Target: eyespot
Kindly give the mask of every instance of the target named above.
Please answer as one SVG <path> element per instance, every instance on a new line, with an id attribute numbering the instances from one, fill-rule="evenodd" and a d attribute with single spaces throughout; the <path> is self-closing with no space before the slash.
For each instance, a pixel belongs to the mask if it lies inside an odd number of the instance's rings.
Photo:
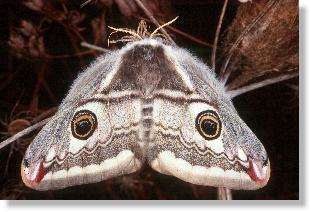
<path id="1" fill-rule="evenodd" d="M 89 138 L 93 133 L 97 127 L 97 119 L 95 114 L 88 110 L 83 110 L 76 112 L 71 122 L 71 127 L 72 135 L 76 138 L 81 140 L 85 140 Z"/>
<path id="2" fill-rule="evenodd" d="M 196 127 L 200 134 L 202 136 L 207 140 L 212 140 L 218 138 L 220 135 L 222 126 L 221 121 L 218 115 L 215 111 L 211 110 L 207 110 L 198 114 L 197 118 L 196 119 Z"/>
<path id="3" fill-rule="evenodd" d="M 25 158 L 23 161 L 24 162 L 24 166 L 27 168 L 29 168 L 30 164 L 28 159 Z"/>

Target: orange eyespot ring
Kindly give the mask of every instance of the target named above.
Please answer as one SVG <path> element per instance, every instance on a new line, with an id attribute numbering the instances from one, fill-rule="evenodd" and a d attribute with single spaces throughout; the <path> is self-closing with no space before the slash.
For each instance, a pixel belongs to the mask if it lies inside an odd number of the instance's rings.
<path id="1" fill-rule="evenodd" d="M 89 138 L 94 132 L 97 127 L 97 120 L 96 115 L 92 112 L 88 110 L 81 110 L 77 112 L 76 112 L 71 122 L 71 129 L 72 135 L 76 138 L 81 140 L 85 140 Z"/>
<path id="2" fill-rule="evenodd" d="M 199 113 L 196 119 L 196 127 L 201 136 L 205 138 L 207 140 L 213 140 L 219 137 L 221 133 L 222 125 L 221 121 L 218 115 L 215 111 L 211 110 L 207 110 Z"/>

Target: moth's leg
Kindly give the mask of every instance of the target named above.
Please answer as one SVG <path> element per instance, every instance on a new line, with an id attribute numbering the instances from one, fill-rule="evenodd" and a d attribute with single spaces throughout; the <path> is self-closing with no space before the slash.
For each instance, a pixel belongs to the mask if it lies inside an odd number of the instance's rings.
<path id="1" fill-rule="evenodd" d="M 232 200 L 232 194 L 230 189 L 225 187 L 219 187 L 217 188 L 218 192 L 218 200 Z"/>

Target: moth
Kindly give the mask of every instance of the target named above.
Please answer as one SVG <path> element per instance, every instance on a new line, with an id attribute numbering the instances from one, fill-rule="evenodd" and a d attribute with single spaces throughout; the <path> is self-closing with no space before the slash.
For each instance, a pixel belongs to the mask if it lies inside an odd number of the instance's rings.
<path id="1" fill-rule="evenodd" d="M 149 164 L 154 170 L 167 175 L 172 175 L 184 181 L 194 184 L 245 190 L 259 189 L 267 184 L 270 176 L 270 163 L 265 149 L 257 137 L 239 116 L 222 82 L 216 78 L 214 71 L 186 50 L 169 44 L 158 38 L 153 39 L 149 38 L 131 42 L 122 48 L 106 54 L 100 57 L 76 79 L 67 95 L 60 106 L 58 111 L 40 132 L 28 148 L 23 159 L 21 167 L 21 175 L 24 183 L 29 187 L 36 190 L 53 190 L 81 184 L 93 183 L 138 171 L 145 164 Z"/>

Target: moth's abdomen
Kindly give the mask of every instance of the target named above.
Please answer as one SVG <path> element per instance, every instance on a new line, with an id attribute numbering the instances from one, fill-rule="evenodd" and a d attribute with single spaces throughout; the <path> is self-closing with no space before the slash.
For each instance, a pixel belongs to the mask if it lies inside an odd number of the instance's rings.
<path id="1" fill-rule="evenodd" d="M 151 137 L 153 125 L 154 124 L 153 115 L 153 99 L 149 98 L 144 98 L 143 100 L 142 98 L 141 113 L 141 117 L 140 134 L 140 138 L 144 145 L 148 145 L 149 142 Z"/>

